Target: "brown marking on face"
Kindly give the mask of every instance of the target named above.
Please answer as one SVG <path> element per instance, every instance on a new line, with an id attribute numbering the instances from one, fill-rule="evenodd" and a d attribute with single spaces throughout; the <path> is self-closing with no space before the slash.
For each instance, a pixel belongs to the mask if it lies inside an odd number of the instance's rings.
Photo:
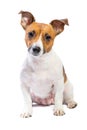
<path id="1" fill-rule="evenodd" d="M 64 84 L 67 80 L 67 75 L 66 75 L 64 67 L 63 68 L 63 72 L 64 80 Z"/>
<path id="2" fill-rule="evenodd" d="M 38 26 L 40 25 L 34 22 L 30 25 L 28 26 L 27 27 L 25 31 L 26 35 L 25 33 L 25 40 L 27 47 L 29 47 L 34 43 L 38 41 L 41 31 L 40 27 Z M 34 30 L 35 33 L 33 37 L 29 37 L 29 33 L 32 33 Z"/>
<path id="3" fill-rule="evenodd" d="M 42 42 L 44 47 L 44 51 L 47 52 L 49 52 L 51 49 L 52 48 L 55 36 L 55 32 L 51 26 L 49 25 L 45 25 L 42 29 Z"/>
<path id="4" fill-rule="evenodd" d="M 47 24 L 33 22 L 31 25 L 27 26 L 26 31 L 25 29 L 26 33 L 25 36 L 25 40 L 27 47 L 30 47 L 33 43 L 37 42 L 40 37 L 44 48 L 45 53 L 46 52 L 49 52 L 51 50 L 55 36 L 55 32 L 51 25 Z M 34 32 L 34 36 L 33 37 L 29 37 L 29 33 L 31 33 Z"/>

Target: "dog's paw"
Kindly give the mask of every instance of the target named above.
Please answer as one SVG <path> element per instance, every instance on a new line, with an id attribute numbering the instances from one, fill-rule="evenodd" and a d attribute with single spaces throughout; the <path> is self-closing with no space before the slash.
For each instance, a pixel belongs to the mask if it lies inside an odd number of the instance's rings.
<path id="1" fill-rule="evenodd" d="M 78 104 L 74 101 L 70 101 L 69 103 L 68 101 L 67 107 L 71 109 L 76 107 L 77 105 Z"/>
<path id="2" fill-rule="evenodd" d="M 31 114 L 27 112 L 20 114 L 20 117 L 23 118 L 27 118 L 32 117 L 32 114 Z"/>
<path id="3" fill-rule="evenodd" d="M 33 117 L 32 116 L 32 107 L 28 107 L 25 105 L 23 109 L 21 115 L 20 113 L 20 117 L 25 118 Z"/>
<path id="4" fill-rule="evenodd" d="M 65 113 L 63 109 L 58 109 L 54 110 L 54 113 L 52 113 L 56 116 L 63 116 Z"/>

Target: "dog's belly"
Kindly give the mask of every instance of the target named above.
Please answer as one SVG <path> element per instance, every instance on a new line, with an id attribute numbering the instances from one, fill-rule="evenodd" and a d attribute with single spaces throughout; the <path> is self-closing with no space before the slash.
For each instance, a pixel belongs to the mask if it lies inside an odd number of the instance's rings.
<path id="1" fill-rule="evenodd" d="M 54 103 L 54 85 L 50 85 L 49 87 L 49 84 L 42 84 L 44 83 L 40 84 L 40 86 L 36 84 L 37 86 L 36 85 L 35 90 L 32 86 L 31 89 L 31 93 L 32 101 L 39 104 L 44 105 L 49 105 Z M 36 89 L 37 89 L 37 90 L 36 91 Z"/>
<path id="2" fill-rule="evenodd" d="M 48 97 L 44 98 L 41 98 L 37 96 L 33 93 L 31 93 L 32 101 L 38 104 L 43 105 L 49 105 L 54 104 L 54 94 L 51 92 L 50 92 Z"/>

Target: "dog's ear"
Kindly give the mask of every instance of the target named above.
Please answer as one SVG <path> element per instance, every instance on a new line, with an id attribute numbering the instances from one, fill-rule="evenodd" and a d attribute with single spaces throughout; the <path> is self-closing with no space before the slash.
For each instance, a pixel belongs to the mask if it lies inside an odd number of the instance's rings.
<path id="1" fill-rule="evenodd" d="M 64 19 L 58 20 L 54 19 L 56 20 L 51 21 L 51 23 L 50 23 L 55 31 L 56 33 L 56 35 L 61 33 L 64 29 L 65 24 L 66 25 L 70 25 L 68 23 L 68 19 Z"/>
<path id="2" fill-rule="evenodd" d="M 25 11 L 20 11 L 19 14 L 21 14 L 21 24 L 24 29 L 26 29 L 27 25 L 30 25 L 33 21 L 34 23 L 35 19 L 33 15 L 29 12 Z"/>

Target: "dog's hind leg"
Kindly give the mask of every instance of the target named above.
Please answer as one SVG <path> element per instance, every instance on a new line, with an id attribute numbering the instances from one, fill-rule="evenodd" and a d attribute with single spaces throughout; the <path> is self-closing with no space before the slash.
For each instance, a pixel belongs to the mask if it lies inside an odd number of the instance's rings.
<path id="1" fill-rule="evenodd" d="M 77 105 L 78 104 L 74 101 L 73 96 L 73 87 L 69 80 L 67 79 L 66 83 L 65 81 L 64 95 L 63 94 L 64 98 L 64 104 L 66 104 L 68 108 L 70 108 L 71 109 L 76 107 Z"/>

